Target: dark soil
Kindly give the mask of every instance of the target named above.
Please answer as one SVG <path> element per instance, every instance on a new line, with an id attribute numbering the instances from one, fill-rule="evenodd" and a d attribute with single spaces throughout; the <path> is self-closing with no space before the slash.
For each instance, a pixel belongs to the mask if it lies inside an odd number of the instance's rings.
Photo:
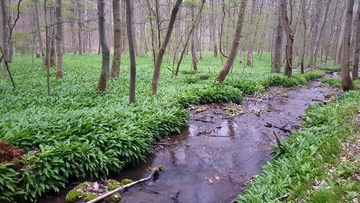
<path id="1" fill-rule="evenodd" d="M 312 81 L 309 85 L 292 89 L 277 87 L 272 87 L 265 93 L 253 96 L 245 96 L 242 105 L 230 104 L 213 104 L 198 106 L 194 106 L 189 109 L 191 120 L 181 134 L 168 136 L 154 146 L 155 153 L 149 156 L 144 164 L 134 167 L 129 167 L 123 170 L 119 176 L 111 178 L 120 180 L 126 178 L 137 180 L 148 175 L 147 168 L 155 166 L 160 164 L 164 166 L 164 170 L 156 180 L 131 188 L 122 194 L 122 203 L 174 202 L 191 203 L 213 203 L 230 202 L 238 196 L 255 175 L 261 171 L 261 166 L 271 159 L 270 154 L 271 145 L 276 144 L 274 132 L 282 139 L 291 135 L 290 131 L 295 131 L 300 127 L 305 109 L 310 105 L 333 99 L 340 92 L 330 87 L 321 85 L 321 81 Z M 64 202 L 64 196 L 41 201 L 42 203 L 49 202 Z"/>
<path id="2" fill-rule="evenodd" d="M 0 141 L 0 164 L 3 163 L 10 162 L 14 160 L 18 159 L 22 156 L 23 152 L 23 150 L 17 147 L 12 145 L 9 143 L 2 141 Z"/>

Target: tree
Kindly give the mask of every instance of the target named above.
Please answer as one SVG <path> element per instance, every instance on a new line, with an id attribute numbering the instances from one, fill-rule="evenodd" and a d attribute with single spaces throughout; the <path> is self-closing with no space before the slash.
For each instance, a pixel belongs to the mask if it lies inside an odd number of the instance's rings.
<path id="1" fill-rule="evenodd" d="M 131 4 L 130 0 L 126 0 L 126 17 L 127 31 L 129 48 L 130 62 L 130 82 L 129 101 L 130 103 L 134 103 L 136 100 L 135 96 L 136 87 L 135 89 L 136 81 L 136 67 L 135 52 L 135 48 L 133 36 L 133 24 L 132 15 L 133 7 Z"/>
<path id="2" fill-rule="evenodd" d="M 357 79 L 358 78 L 359 64 L 360 46 L 360 1 L 358 1 L 356 24 L 355 44 L 354 59 L 354 61 L 352 73 L 353 79 Z"/>
<path id="3" fill-rule="evenodd" d="M 6 0 L 1 0 L 2 19 L 3 29 L 3 53 L 4 51 L 3 56 L 4 61 L 3 74 L 5 76 L 9 76 L 9 73 L 6 67 L 6 62 L 9 61 L 10 48 L 9 41 L 9 35 L 10 27 L 9 29 L 8 10 L 8 5 Z"/>
<path id="4" fill-rule="evenodd" d="M 111 74 L 109 75 L 113 78 L 117 78 L 119 77 L 121 58 L 121 43 L 122 39 L 121 32 L 121 24 L 120 5 L 120 0 L 113 0 L 112 4 L 113 6 L 113 10 L 114 26 L 113 30 L 114 34 L 114 55 L 112 63 Z"/>
<path id="5" fill-rule="evenodd" d="M 349 70 L 350 62 L 350 52 L 351 34 L 352 20 L 353 12 L 354 0 L 347 0 L 346 14 L 345 21 L 344 29 L 343 42 L 342 63 L 341 61 L 341 77 L 342 89 L 345 91 L 349 90 L 354 88 L 353 82 L 350 76 Z"/>
<path id="6" fill-rule="evenodd" d="M 56 37 L 57 45 L 56 43 L 57 59 L 57 71 L 56 78 L 61 79 L 63 76 L 63 31 L 62 14 L 61 10 L 62 8 L 61 4 L 62 2 L 61 0 L 57 0 L 56 9 L 56 22 L 57 32 Z"/>
<path id="7" fill-rule="evenodd" d="M 102 52 L 102 69 L 99 81 L 97 88 L 98 91 L 102 91 L 103 92 L 108 90 L 109 76 L 109 63 L 110 59 L 109 54 L 110 56 L 109 50 L 106 39 L 105 26 L 105 12 L 104 14 L 105 6 L 105 1 L 103 0 L 99 0 L 97 1 L 98 15 L 98 25 L 99 39 Z"/>
<path id="8" fill-rule="evenodd" d="M 272 59 L 272 72 L 279 73 L 280 73 L 281 67 L 282 54 L 283 38 L 283 34 L 284 30 L 282 25 L 281 14 L 280 16 L 280 11 L 278 8 L 277 17 L 277 25 L 275 33 L 275 40 L 274 53 Z"/>
<path id="9" fill-rule="evenodd" d="M 286 35 L 286 40 L 287 38 L 286 45 L 286 50 L 285 52 L 286 54 L 285 59 L 286 57 L 285 75 L 289 77 L 293 76 L 292 75 L 292 63 L 293 51 L 294 35 L 291 29 L 291 22 L 287 14 L 287 4 L 286 0 L 279 0 L 280 15 L 282 20 L 282 24 L 283 24 Z M 290 18 L 292 18 L 291 15 Z"/>
<path id="10" fill-rule="evenodd" d="M 171 12 L 171 15 L 166 34 L 164 40 L 161 45 L 160 49 L 159 49 L 155 63 L 154 71 L 153 76 L 151 91 L 150 93 L 152 94 L 156 94 L 157 92 L 159 76 L 160 76 L 160 70 L 162 62 L 165 52 L 166 48 L 171 36 L 174 25 L 176 18 L 177 13 L 182 2 L 182 0 L 176 0 L 176 2 Z"/>
<path id="11" fill-rule="evenodd" d="M 215 80 L 221 83 L 224 81 L 230 70 L 233 64 L 236 57 L 237 53 L 240 43 L 241 34 L 244 20 L 245 10 L 247 2 L 247 0 L 242 0 L 241 3 L 240 7 L 240 11 L 238 15 L 237 25 L 236 28 L 235 35 L 233 39 L 232 46 L 228 57 L 222 69 L 218 75 Z"/>

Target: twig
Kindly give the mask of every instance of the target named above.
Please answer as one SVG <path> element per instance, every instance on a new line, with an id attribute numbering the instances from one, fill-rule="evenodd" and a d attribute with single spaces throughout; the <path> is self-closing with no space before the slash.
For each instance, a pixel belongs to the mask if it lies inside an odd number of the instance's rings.
<path id="1" fill-rule="evenodd" d="M 4 56 L 5 56 L 4 52 L 1 46 L 0 45 L 0 50 L 2 55 L 0 61 L 1 62 L 3 58 L 4 60 L 5 67 L 7 71 L 9 74 L 10 79 L 13 87 L 14 89 L 16 88 L 15 83 L 12 76 L 11 72 L 9 68 L 8 62 Z"/>
<path id="2" fill-rule="evenodd" d="M 102 195 L 92 200 L 87 202 L 88 203 L 95 203 L 117 192 L 119 192 L 132 187 L 139 184 L 147 181 L 151 179 L 159 174 L 159 172 L 163 170 L 163 166 L 161 165 L 159 165 L 151 169 L 151 173 L 147 177 L 134 182 L 128 184 L 120 187 Z"/>
<path id="3" fill-rule="evenodd" d="M 265 127 L 269 127 L 269 128 L 273 127 L 283 131 L 283 132 L 288 133 L 292 133 L 292 131 L 287 129 L 285 129 L 285 127 L 287 124 L 283 127 L 279 127 L 271 124 L 272 123 L 266 122 Z"/>
<path id="4" fill-rule="evenodd" d="M 172 146 L 172 144 L 168 143 L 154 143 L 151 145 L 156 146 Z"/>
<path id="5" fill-rule="evenodd" d="M 172 195 L 170 196 L 171 198 L 174 202 L 175 203 L 180 203 L 182 202 L 178 200 L 178 197 L 180 193 L 179 187 L 177 187 L 178 190 L 176 194 L 175 195 L 175 196 Z"/>
<path id="6" fill-rule="evenodd" d="M 278 146 L 278 147 L 282 149 L 283 147 L 283 145 L 282 145 L 279 137 L 275 131 L 273 131 L 273 133 L 275 136 L 276 142 Z"/>
<path id="7" fill-rule="evenodd" d="M 277 199 L 277 200 L 282 201 L 286 200 L 289 196 L 290 198 L 290 194 L 286 194 L 282 196 Z"/>

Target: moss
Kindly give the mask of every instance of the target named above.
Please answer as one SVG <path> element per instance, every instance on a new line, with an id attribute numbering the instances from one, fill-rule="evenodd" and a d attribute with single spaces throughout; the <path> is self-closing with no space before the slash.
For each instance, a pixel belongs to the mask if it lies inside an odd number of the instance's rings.
<path id="1" fill-rule="evenodd" d="M 74 188 L 74 190 L 82 190 L 86 189 L 88 184 L 90 184 L 88 182 L 84 182 L 82 183 L 81 183 Z"/>
<path id="2" fill-rule="evenodd" d="M 92 193 L 87 193 L 84 199 L 85 202 L 92 200 L 98 197 L 99 197 L 99 195 Z"/>
<path id="3" fill-rule="evenodd" d="M 75 189 L 70 190 L 68 193 L 67 193 L 65 198 L 66 202 L 73 202 L 81 198 L 82 197 L 82 193 L 79 191 Z"/>
<path id="4" fill-rule="evenodd" d="M 115 180 L 111 180 L 109 184 L 106 188 L 106 190 L 110 191 L 118 188 L 121 186 L 121 183 Z"/>
<path id="5" fill-rule="evenodd" d="M 121 181 L 121 185 L 125 185 L 129 184 L 133 182 L 131 179 L 124 179 Z"/>
<path id="6" fill-rule="evenodd" d="M 104 199 L 106 203 L 107 202 L 120 202 L 122 197 L 121 196 L 119 193 L 116 193 Z"/>

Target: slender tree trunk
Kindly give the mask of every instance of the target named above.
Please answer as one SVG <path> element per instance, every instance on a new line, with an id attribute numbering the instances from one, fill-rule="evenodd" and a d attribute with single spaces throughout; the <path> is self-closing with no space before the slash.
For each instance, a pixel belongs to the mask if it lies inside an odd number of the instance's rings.
<path id="1" fill-rule="evenodd" d="M 313 54 L 311 55 L 310 62 L 310 69 L 315 69 L 316 67 L 317 58 L 321 39 L 323 31 L 324 31 L 325 26 L 330 5 L 332 0 L 327 0 L 327 4 L 325 6 L 325 12 L 322 23 L 320 27 L 320 29 L 317 33 L 316 37 L 315 38 L 313 50 Z"/>
<path id="2" fill-rule="evenodd" d="M 135 84 L 136 86 L 136 65 L 135 52 L 135 48 L 133 36 L 133 23 L 132 16 L 133 8 L 131 5 L 131 0 L 126 0 L 126 10 L 127 28 L 127 32 L 129 48 L 130 60 L 130 83 L 129 98 L 129 102 L 133 104 L 136 100 L 136 95 L 135 93 L 136 89 Z"/>
<path id="3" fill-rule="evenodd" d="M 351 34 L 352 20 L 353 12 L 354 0 L 347 0 L 347 4 L 345 22 L 344 30 L 343 43 L 343 52 L 341 67 L 341 75 L 342 89 L 345 91 L 349 90 L 354 88 L 353 82 L 350 76 L 349 70 L 350 66 L 350 52 Z"/>
<path id="4" fill-rule="evenodd" d="M 61 6 L 62 0 L 57 0 L 56 11 L 56 18 L 57 26 L 56 24 L 57 30 L 56 40 L 57 42 L 57 71 L 56 78 L 60 79 L 63 78 L 63 29 L 62 31 L 63 27 L 62 19 Z"/>
<path id="5" fill-rule="evenodd" d="M 45 67 L 45 63 L 44 50 L 43 44 L 41 36 L 41 32 L 39 16 L 39 5 L 38 0 L 34 0 L 35 6 L 34 4 L 36 16 L 36 24 L 38 37 L 41 54 L 41 56 L 43 63 L 43 67 Z"/>
<path id="6" fill-rule="evenodd" d="M 196 53 L 195 40 L 195 31 L 193 31 L 191 35 L 191 52 L 192 60 L 193 70 L 197 71 L 197 61 L 198 61 Z M 196 24 L 195 19 L 194 9 L 194 5 L 192 5 L 191 8 L 191 13 L 192 23 L 193 21 L 195 25 Z M 196 27 L 197 26 L 193 27 L 196 28 Z"/>
<path id="7" fill-rule="evenodd" d="M 83 11 L 81 7 L 82 7 L 82 2 L 78 1 L 77 4 L 78 20 L 78 43 L 79 55 L 82 55 L 83 53 L 83 24 L 82 20 L 83 14 L 82 10 Z"/>
<path id="8" fill-rule="evenodd" d="M 213 44 L 213 47 L 214 57 L 217 57 L 218 55 L 217 41 L 216 36 L 216 27 L 217 23 L 216 23 L 217 21 L 215 16 L 214 15 L 213 17 L 215 11 L 214 10 L 215 5 L 214 1 L 216 0 L 211 0 L 211 10 L 213 14 L 211 17 L 210 15 L 210 24 L 211 24 L 210 26 L 212 30 L 211 33 L 211 38 L 212 38 L 211 40 Z"/>
<path id="9" fill-rule="evenodd" d="M 301 66 L 301 72 L 303 75 L 305 67 L 304 63 L 306 52 L 307 33 L 307 29 L 306 16 L 306 9 L 305 11 L 306 5 L 306 1 L 304 0 L 302 0 L 301 5 L 302 12 L 303 26 L 303 43 L 301 57 L 301 62 L 300 60 Z"/>
<path id="10" fill-rule="evenodd" d="M 281 63 L 282 55 L 283 37 L 284 30 L 283 27 L 281 20 L 282 16 L 281 18 L 280 10 L 278 10 L 277 15 L 277 21 L 278 19 L 276 30 L 275 40 L 274 53 L 272 59 L 272 68 L 271 72 L 280 73 L 282 62 Z"/>
<path id="11" fill-rule="evenodd" d="M 225 79 L 229 72 L 235 60 L 240 43 L 241 34 L 244 20 L 245 10 L 247 2 L 247 0 L 241 0 L 240 11 L 238 15 L 237 25 L 236 28 L 235 35 L 233 39 L 232 46 L 230 51 L 229 56 L 226 61 L 226 62 L 216 78 L 215 77 L 215 81 L 217 81 L 220 83 L 222 83 Z"/>
<path id="12" fill-rule="evenodd" d="M 8 6 L 6 2 L 6 0 L 1 0 L 2 19 L 3 30 L 2 35 L 3 33 L 3 49 L 4 53 L 3 73 L 4 76 L 9 76 L 9 73 L 6 67 L 6 62 L 9 61 L 10 48 L 9 41 L 9 32 L 10 32 L 8 16 Z"/>
<path id="13" fill-rule="evenodd" d="M 99 0 L 97 1 L 98 15 L 98 19 L 99 41 L 101 46 L 102 54 L 102 70 L 97 88 L 97 90 L 103 92 L 108 90 L 109 76 L 109 67 L 110 59 L 109 54 L 110 56 L 109 50 L 106 39 L 105 26 L 105 12 L 104 14 L 105 6 L 105 1 L 103 0 Z"/>
<path id="14" fill-rule="evenodd" d="M 119 77 L 121 58 L 121 33 L 121 24 L 120 5 L 120 1 L 118 0 L 113 0 L 113 12 L 114 26 L 113 30 L 114 44 L 114 55 L 112 63 L 111 75 L 109 75 L 113 78 L 117 78 Z"/>
<path id="15" fill-rule="evenodd" d="M 293 76 L 292 75 L 292 67 L 293 53 L 293 49 L 294 35 L 292 30 L 291 29 L 291 24 L 288 17 L 287 12 L 287 4 L 286 0 L 279 0 L 280 11 L 282 20 L 282 24 L 283 24 L 286 35 L 287 40 L 286 47 L 286 57 L 285 75 L 289 77 Z"/>
<path id="16" fill-rule="evenodd" d="M 158 82 L 160 74 L 160 70 L 162 62 L 165 52 L 166 48 L 171 36 L 174 25 L 176 18 L 177 13 L 182 2 L 182 0 L 176 0 L 176 2 L 172 10 L 170 19 L 166 35 L 164 41 L 163 41 L 159 50 L 155 64 L 153 78 L 152 83 L 151 94 L 156 94 L 157 92 Z"/>
<path id="17" fill-rule="evenodd" d="M 353 79 L 357 79 L 358 78 L 359 64 L 360 46 L 360 1 L 358 1 L 358 5 L 356 19 L 356 27 L 355 44 L 354 61 L 352 73 Z"/>

